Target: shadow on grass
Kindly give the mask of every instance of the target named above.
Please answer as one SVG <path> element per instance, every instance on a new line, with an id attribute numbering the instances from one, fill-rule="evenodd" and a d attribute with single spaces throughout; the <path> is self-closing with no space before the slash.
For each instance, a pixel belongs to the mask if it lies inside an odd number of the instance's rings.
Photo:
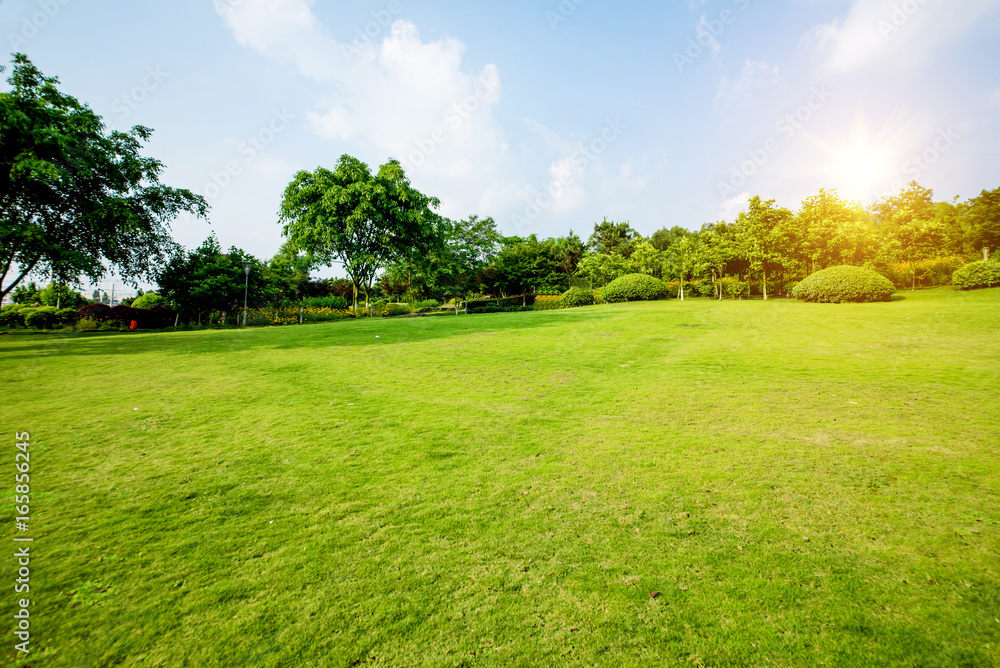
<path id="1" fill-rule="evenodd" d="M 279 350 L 369 347 L 373 345 L 387 346 L 436 340 L 487 332 L 514 331 L 601 320 L 618 315 L 615 311 L 599 307 L 518 313 L 467 315 L 447 317 L 392 319 L 366 319 L 297 325 L 224 330 L 51 333 L 41 336 L 19 335 L 0 337 L 0 363 L 35 359 L 45 356 L 89 356 L 251 352 L 262 349 Z"/>

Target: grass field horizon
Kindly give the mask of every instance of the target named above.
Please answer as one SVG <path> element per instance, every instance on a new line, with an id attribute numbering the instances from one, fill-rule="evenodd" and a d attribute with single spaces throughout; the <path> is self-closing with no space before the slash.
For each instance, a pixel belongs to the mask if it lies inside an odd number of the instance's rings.
<path id="1" fill-rule="evenodd" d="M 32 653 L 17 666 L 218 666 L 857 665 L 1000 665 L 1000 410 L 1000 290 L 902 292 L 895 302 L 868 304 L 811 304 L 794 301 L 675 300 L 511 314 L 353 321 L 241 330 L 0 336 L 5 428 L 12 470 L 15 432 L 29 431 L 32 443 Z M 13 594 L 0 598 L 0 614 L 13 615 Z M 17 572 L 11 549 L 2 561 L 6 573 Z M 9 511 L 3 519 L 8 536 L 16 534 Z M 0 656 L 13 663 L 12 641 Z M 12 481 L 1 492 L 12 503 Z"/>

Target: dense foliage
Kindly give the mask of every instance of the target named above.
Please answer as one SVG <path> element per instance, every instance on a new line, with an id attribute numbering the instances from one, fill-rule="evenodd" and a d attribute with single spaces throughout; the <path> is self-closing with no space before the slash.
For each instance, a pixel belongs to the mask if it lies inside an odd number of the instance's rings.
<path id="1" fill-rule="evenodd" d="M 559 300 L 560 305 L 564 307 L 574 307 L 585 306 L 594 304 L 594 296 L 593 291 L 576 288 L 572 288 L 562 294 Z"/>
<path id="2" fill-rule="evenodd" d="M 629 274 L 613 281 L 602 289 L 601 294 L 604 301 L 608 303 L 664 299 L 670 296 L 670 289 L 664 282 L 654 277 L 643 274 Z"/>
<path id="3" fill-rule="evenodd" d="M 897 290 L 891 281 L 872 270 L 866 268 L 845 265 L 824 269 L 809 276 L 795 286 L 791 293 L 793 297 L 805 301 L 831 303 L 888 301 Z"/>
<path id="4" fill-rule="evenodd" d="M 954 272 L 952 278 L 953 284 L 963 289 L 972 289 L 992 287 L 1000 287 L 1000 261 L 992 260 L 971 263 L 964 266 Z"/>
<path id="5" fill-rule="evenodd" d="M 166 224 L 184 211 L 204 218 L 208 208 L 205 199 L 186 190 L 167 187 L 158 181 L 164 165 L 139 153 L 153 130 L 138 125 L 127 132 L 106 132 L 103 119 L 85 104 L 57 90 L 58 79 L 44 76 L 24 54 L 15 54 L 9 90 L 0 94 L 0 281 L 0 297 L 5 296 L 29 274 L 43 272 L 60 282 L 77 282 L 81 274 L 98 281 L 111 267 L 123 278 L 151 278 L 175 247 Z"/>
<path id="6" fill-rule="evenodd" d="M 439 217 L 432 211 L 440 205 L 439 199 L 424 195 L 412 187 L 399 162 L 392 160 L 381 166 L 375 175 L 363 161 L 344 154 L 333 170 L 318 168 L 313 172 L 299 171 L 285 190 L 280 209 L 282 232 L 297 249 L 303 250 L 322 264 L 341 263 L 356 288 L 369 296 L 378 271 L 394 261 L 425 254 L 441 244 L 441 232 L 438 227 Z"/>
<path id="7" fill-rule="evenodd" d="M 130 305 L 134 308 L 142 309 L 165 308 L 170 308 L 170 300 L 167 298 L 154 292 L 149 292 L 135 298 Z"/>

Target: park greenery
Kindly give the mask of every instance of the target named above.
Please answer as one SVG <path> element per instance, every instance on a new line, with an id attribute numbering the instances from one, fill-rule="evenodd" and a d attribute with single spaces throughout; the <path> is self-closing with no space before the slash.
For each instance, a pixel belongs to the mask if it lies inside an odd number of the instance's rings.
<path id="1" fill-rule="evenodd" d="M 214 233 L 198 248 L 186 251 L 172 240 L 166 223 L 182 212 L 207 216 L 205 199 L 158 182 L 163 164 L 138 152 L 153 130 L 138 125 L 127 133 L 105 132 L 103 122 L 88 106 L 57 90 L 58 79 L 43 76 L 24 55 L 14 55 L 11 90 L 0 94 L 0 252 L 0 296 L 10 293 L 15 303 L 66 310 L 86 301 L 70 287 L 113 270 L 126 279 L 155 281 L 158 298 L 141 301 L 141 307 L 171 308 L 183 324 L 287 323 L 381 314 L 398 315 L 427 310 L 414 305 L 434 301 L 456 313 L 511 310 L 535 305 L 534 296 L 578 290 L 557 303 L 566 308 L 619 299 L 618 286 L 631 284 L 628 299 L 711 297 L 716 299 L 788 296 L 799 282 L 824 269 L 847 266 L 875 271 L 899 288 L 954 284 L 965 289 L 996 285 L 994 250 L 1000 246 L 1000 187 L 965 201 L 935 202 L 931 191 L 916 183 L 865 208 L 823 188 L 792 211 L 755 195 L 733 222 L 705 223 L 697 230 L 665 225 L 646 238 L 627 221 L 597 221 L 586 241 L 571 230 L 564 237 L 504 236 L 493 218 L 474 215 L 455 221 L 436 213 L 441 201 L 414 189 L 399 162 L 391 159 L 375 172 L 355 157 L 343 154 L 333 167 L 297 172 L 285 190 L 276 219 L 286 241 L 271 259 L 259 259 L 234 246 L 225 251 Z M 349 278 L 317 281 L 310 273 L 336 263 Z M 73 316 L 47 316 L 36 322 L 72 324 Z M 47 289 L 24 283 L 28 276 L 48 277 Z M 27 318 L 8 314 L 7 322 L 27 325 Z M 868 295 L 868 289 L 855 285 L 855 295 Z M 519 295 L 520 303 L 501 301 Z"/>
<path id="2" fill-rule="evenodd" d="M 588 219 L 591 234 L 505 236 L 491 217 L 446 218 L 437 199 L 414 188 L 397 160 L 373 169 L 352 156 L 292 176 L 275 217 L 285 240 L 270 259 L 256 257 L 211 235 L 193 250 L 175 244 L 166 225 L 181 212 L 208 215 L 203 198 L 159 183 L 161 163 L 138 152 L 151 129 L 107 133 L 100 118 L 17 55 L 8 92 L 0 93 L 0 295 L 0 362 L 5 421 L 31 433 L 31 523 L 42 557 L 31 565 L 31 655 L 0 649 L 6 666 L 142 666 L 925 665 L 1000 666 L 1000 517 L 996 380 L 1000 366 L 1000 227 L 1000 187 L 963 202 L 939 202 L 918 183 L 867 207 L 822 189 L 792 210 L 758 196 L 731 222 L 662 226 L 647 237 L 626 221 Z M 155 283 L 157 289 L 115 306 L 86 299 L 73 288 L 110 272 Z M 311 274 L 336 263 L 349 278 L 317 280 Z M 0 613 L 12 620 L 14 598 L 4 597 Z"/>
<path id="3" fill-rule="evenodd" d="M 204 218 L 208 208 L 205 199 L 186 190 L 167 187 L 158 180 L 164 165 L 140 154 L 141 144 L 149 139 L 153 130 L 137 125 L 129 132 L 106 132 L 103 120 L 86 105 L 57 89 L 58 79 L 44 76 L 23 54 L 16 54 L 9 82 L 11 89 L 0 95 L 0 299 L 12 291 L 30 274 L 46 274 L 57 284 L 77 283 L 82 275 L 97 281 L 111 264 L 122 276 L 150 279 L 176 246 L 166 223 L 184 211 Z"/>

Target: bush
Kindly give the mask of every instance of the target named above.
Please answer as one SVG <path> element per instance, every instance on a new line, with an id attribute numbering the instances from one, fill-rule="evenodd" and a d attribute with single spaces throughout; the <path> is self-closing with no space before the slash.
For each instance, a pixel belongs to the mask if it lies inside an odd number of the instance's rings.
<path id="1" fill-rule="evenodd" d="M 90 318 L 99 321 L 101 321 L 108 317 L 111 310 L 111 306 L 104 304 L 97 303 L 93 304 L 88 304 L 78 309 L 79 317 L 84 318 Z"/>
<path id="2" fill-rule="evenodd" d="M 326 308 L 338 310 L 344 310 L 352 305 L 345 297 L 338 295 L 331 295 L 330 296 L 306 298 L 302 300 L 301 305 L 306 308 Z"/>
<path id="3" fill-rule="evenodd" d="M 593 290 L 594 305 L 606 304 L 606 302 L 603 297 L 601 288 L 597 288 Z"/>
<path id="4" fill-rule="evenodd" d="M 29 327 L 50 329 L 57 321 L 57 309 L 53 306 L 43 306 L 35 309 L 25 309 L 21 311 L 25 324 Z"/>
<path id="5" fill-rule="evenodd" d="M 170 308 L 170 300 L 167 298 L 154 292 L 149 292 L 138 297 L 131 303 L 131 307 L 139 309 L 152 309 L 157 307 L 166 308 Z"/>
<path id="6" fill-rule="evenodd" d="M 592 291 L 579 288 L 572 288 L 561 295 L 559 302 L 562 306 L 570 308 L 590 305 L 594 305 L 594 297 Z"/>
<path id="7" fill-rule="evenodd" d="M 786 283 L 784 287 L 785 287 L 785 295 L 791 295 L 799 283 L 796 281 L 791 281 L 793 282 Z"/>
<path id="8" fill-rule="evenodd" d="M 77 331 L 97 331 L 100 327 L 100 323 L 95 319 L 91 317 L 86 317 L 77 321 L 76 325 Z"/>
<path id="9" fill-rule="evenodd" d="M 513 306 L 496 303 L 488 303 L 484 305 L 476 307 L 470 307 L 467 313 L 471 314 L 500 313 L 530 311 L 534 310 L 534 306 Z"/>
<path id="10" fill-rule="evenodd" d="M 709 280 L 702 280 L 695 285 L 695 290 L 698 295 L 702 297 L 716 297 L 716 283 Z"/>
<path id="11" fill-rule="evenodd" d="M 467 301 L 467 305 L 469 313 L 476 312 L 505 312 L 509 308 L 518 307 L 518 310 L 534 310 L 532 309 L 524 309 L 525 306 L 533 306 L 536 300 L 536 295 L 517 295 L 512 297 L 485 300 L 487 299 L 471 299 Z M 481 311 L 478 309 L 488 308 L 493 306 L 498 306 L 500 310 Z"/>
<path id="12" fill-rule="evenodd" d="M 561 301 L 561 295 L 543 294 L 537 294 L 534 301 L 533 310 L 554 310 L 564 308 L 565 306 Z"/>
<path id="13" fill-rule="evenodd" d="M 78 318 L 78 311 L 74 308 L 64 308 L 56 311 L 56 322 L 63 324 L 72 324 L 76 322 Z"/>
<path id="14" fill-rule="evenodd" d="M 736 299 L 740 299 L 750 296 L 750 287 L 748 282 L 731 279 L 725 279 L 722 281 L 724 291 L 727 296 Z"/>
<path id="15" fill-rule="evenodd" d="M 952 279 L 953 284 L 963 289 L 974 289 L 1000 286 L 1000 261 L 990 260 L 970 263 L 953 272 Z"/>
<path id="16" fill-rule="evenodd" d="M 889 301 L 895 291 L 895 287 L 889 279 L 870 269 L 853 266 L 838 266 L 822 270 L 811 275 L 799 283 L 792 292 L 792 296 L 803 301 L 830 303 Z"/>
<path id="17" fill-rule="evenodd" d="M 629 274 L 616 279 L 603 288 L 601 292 L 604 301 L 608 303 L 616 303 L 632 301 L 653 300 L 668 298 L 671 294 L 668 286 L 662 281 L 646 274 Z"/>
<path id="18" fill-rule="evenodd" d="M 414 309 L 418 311 L 422 309 L 434 309 L 440 307 L 440 302 L 436 300 L 432 299 L 412 302 L 411 305 Z"/>
<path id="19" fill-rule="evenodd" d="M 0 310 L 0 325 L 9 326 L 25 326 L 24 317 L 21 312 L 31 307 L 16 303 L 3 306 Z"/>

